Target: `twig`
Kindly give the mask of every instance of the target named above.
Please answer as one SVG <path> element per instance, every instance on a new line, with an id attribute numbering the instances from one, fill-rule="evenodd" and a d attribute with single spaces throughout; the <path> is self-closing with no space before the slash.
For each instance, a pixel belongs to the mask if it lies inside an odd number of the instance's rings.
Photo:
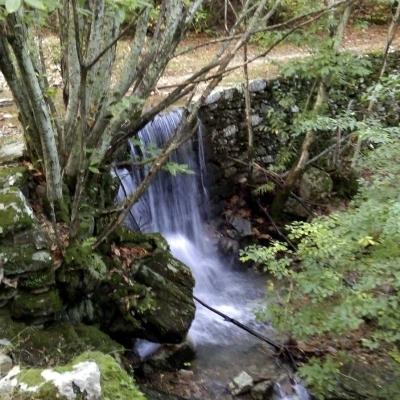
<path id="1" fill-rule="evenodd" d="M 261 210 L 266 216 L 277 232 L 287 243 L 292 249 L 292 250 L 297 251 L 297 250 L 294 244 L 290 240 L 282 231 L 277 225 L 270 214 L 266 208 L 261 205 L 260 201 L 257 200 L 257 204 Z"/>

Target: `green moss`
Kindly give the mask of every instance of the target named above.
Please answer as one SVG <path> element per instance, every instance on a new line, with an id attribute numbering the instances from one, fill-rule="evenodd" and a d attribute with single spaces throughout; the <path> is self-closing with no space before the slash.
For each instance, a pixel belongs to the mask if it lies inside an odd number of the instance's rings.
<path id="1" fill-rule="evenodd" d="M 102 400 L 124 400 L 128 399 L 133 400 L 145 400 L 144 396 L 138 389 L 133 379 L 116 361 L 113 357 L 97 352 L 86 352 L 74 360 L 74 363 L 86 361 L 93 361 L 97 363 L 101 372 Z"/>
<path id="2" fill-rule="evenodd" d="M 115 232 L 113 239 L 118 243 L 125 243 L 134 244 L 146 249 L 147 250 L 153 250 L 158 249 L 166 251 L 169 251 L 169 247 L 167 242 L 160 233 L 156 233 L 146 234 L 130 231 L 122 227 Z"/>
<path id="3" fill-rule="evenodd" d="M 19 360 L 23 365 L 38 366 L 50 366 L 67 363 L 73 358 L 85 351 L 90 350 L 97 350 L 107 354 L 121 354 L 125 351 L 122 346 L 115 342 L 107 335 L 94 326 L 89 326 L 81 324 L 73 325 L 65 322 L 52 324 L 44 329 L 37 327 L 28 326 L 23 323 L 17 322 L 11 319 L 10 314 L 5 310 L 0 311 L 1 338 L 6 338 L 12 342 L 13 348 L 12 352 L 15 359 Z"/>
<path id="4" fill-rule="evenodd" d="M 11 311 L 13 317 L 17 319 L 26 318 L 31 318 L 52 316 L 58 313 L 62 310 L 62 303 L 57 290 L 51 290 L 44 293 L 36 294 L 21 292 L 16 296 L 12 304 Z"/>
<path id="5" fill-rule="evenodd" d="M 74 359 L 66 365 L 54 368 L 55 371 L 61 373 L 72 371 L 74 366 L 83 362 L 95 362 L 99 368 L 101 376 L 100 380 L 101 388 L 101 400 L 145 400 L 144 396 L 137 387 L 133 379 L 120 365 L 113 357 L 104 354 L 100 352 L 85 352 Z M 17 390 L 12 395 L 11 399 L 28 400 L 38 400 L 63 399 L 64 397 L 59 394 L 55 386 L 50 382 L 46 382 L 41 374 L 43 370 L 35 368 L 22 370 L 17 379 L 19 385 L 25 385 L 32 389 L 31 393 L 18 392 Z M 35 386 L 38 389 L 34 390 Z M 80 398 L 78 394 L 77 399 Z"/>
<path id="6" fill-rule="evenodd" d="M 18 284 L 20 288 L 23 288 L 32 290 L 41 288 L 51 286 L 55 284 L 55 275 L 53 269 L 46 269 L 48 270 L 36 271 L 32 272 L 28 274 L 21 276 L 19 278 Z"/>
<path id="7" fill-rule="evenodd" d="M 27 245 L 19 245 L 21 246 L 6 245 L 0 246 L 0 260 L 4 267 L 4 272 L 6 276 L 19 275 L 28 272 L 32 272 L 52 268 L 52 259 L 50 254 L 46 251 L 37 251 L 36 247 L 32 244 Z"/>
<path id="8" fill-rule="evenodd" d="M 13 165 L 0 167 L 0 187 L 2 188 L 13 187 L 17 187 L 21 188 L 26 183 L 28 176 L 28 169 L 24 165 L 18 164 Z"/>
<path id="9" fill-rule="evenodd" d="M 24 229 L 28 229 L 32 227 L 34 220 L 33 213 L 25 198 L 20 190 L 13 188 L 9 188 L 0 190 L 0 237 L 4 237 L 11 233 L 13 233 Z"/>

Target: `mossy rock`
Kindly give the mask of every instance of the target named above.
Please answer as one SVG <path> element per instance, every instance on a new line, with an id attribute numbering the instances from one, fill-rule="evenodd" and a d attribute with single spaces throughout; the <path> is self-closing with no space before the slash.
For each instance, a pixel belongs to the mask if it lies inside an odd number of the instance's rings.
<path id="1" fill-rule="evenodd" d="M 135 336 L 164 343 L 178 343 L 184 340 L 194 318 L 195 308 L 193 297 L 194 278 L 189 268 L 171 255 L 165 240 L 161 235 L 145 235 L 137 233 L 125 233 L 123 247 L 132 247 L 132 254 L 140 254 L 143 249 L 148 249 L 147 253 L 133 260 L 129 267 L 121 265 L 110 269 L 109 277 L 95 294 L 95 303 L 99 308 L 98 313 L 103 315 L 102 322 L 104 329 L 120 341 Z"/>
<path id="2" fill-rule="evenodd" d="M 55 274 L 54 269 L 50 268 L 52 269 L 47 269 L 35 271 L 22 275 L 18 277 L 18 287 L 24 289 L 32 290 L 36 290 L 50 287 L 55 285 Z"/>
<path id="3" fill-rule="evenodd" d="M 107 354 L 112 354 L 117 357 L 125 352 L 124 348 L 95 326 L 80 324 L 72 324 L 68 322 L 57 322 L 45 327 L 36 327 L 20 322 L 13 320 L 7 310 L 0 310 L 0 339 L 6 339 L 12 342 L 12 346 L 11 351 L 14 359 L 26 366 L 34 366 L 41 367 L 67 363 L 73 358 L 85 351 L 91 350 L 100 351 Z"/>
<path id="4" fill-rule="evenodd" d="M 20 245 L 22 246 L 6 245 L 0 246 L 0 261 L 3 265 L 4 269 L 4 274 L 7 276 L 11 276 L 44 270 L 48 270 L 53 268 L 52 258 L 49 252 L 44 250 L 38 251 L 34 244 L 28 245 Z"/>
<path id="5" fill-rule="evenodd" d="M 32 228 L 34 221 L 34 217 L 33 212 L 26 199 L 20 190 L 15 188 L 9 188 L 0 190 L 0 238 L 5 237 L 8 235 L 22 230 Z"/>
<path id="6" fill-rule="evenodd" d="M 0 188 L 18 187 L 19 188 L 23 187 L 26 183 L 28 178 L 28 168 L 21 164 L 13 164 L 15 165 L 0 166 Z"/>
<path id="7" fill-rule="evenodd" d="M 142 247 L 147 250 L 155 250 L 157 249 L 165 251 L 170 251 L 169 246 L 166 240 L 161 234 L 157 233 L 148 233 L 144 234 L 139 232 L 131 231 L 123 227 L 117 229 L 112 238 L 115 243 L 120 244 L 128 244 Z"/>
<path id="8" fill-rule="evenodd" d="M 35 321 L 37 318 L 41 322 L 48 319 L 52 319 L 56 314 L 60 313 L 63 307 L 61 299 L 57 290 L 54 289 L 47 292 L 37 294 L 20 291 L 16 297 L 15 297 L 11 306 L 11 313 L 12 317 L 19 320 L 24 319 L 31 321 Z"/>
<path id="9" fill-rule="evenodd" d="M 310 167 L 303 175 L 299 185 L 300 187 L 300 194 L 303 200 L 308 200 L 314 202 L 323 201 L 327 199 L 330 195 L 332 191 L 333 187 L 333 183 L 332 179 L 329 174 L 324 171 L 314 167 Z"/>
<path id="10" fill-rule="evenodd" d="M 70 399 L 113 400 L 145 400 L 145 396 L 140 391 L 136 385 L 134 380 L 121 366 L 116 359 L 109 355 L 104 354 L 100 352 L 85 352 L 66 365 L 45 370 L 37 369 L 23 369 L 16 377 L 12 394 L 12 399 L 27 400 Z"/>

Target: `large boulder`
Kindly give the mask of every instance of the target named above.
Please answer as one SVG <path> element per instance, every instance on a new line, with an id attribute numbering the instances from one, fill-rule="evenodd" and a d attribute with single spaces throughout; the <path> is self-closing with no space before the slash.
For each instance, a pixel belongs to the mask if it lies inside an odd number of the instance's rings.
<path id="1" fill-rule="evenodd" d="M 144 234 L 132 232 L 121 229 L 112 239 L 112 243 L 100 249 L 101 253 L 87 252 L 84 244 L 74 244 L 67 252 L 65 264 L 57 271 L 56 279 L 62 298 L 67 306 L 66 313 L 72 321 L 98 322 L 104 331 L 110 334 L 119 341 L 129 346 L 135 337 L 163 343 L 179 343 L 185 338 L 195 314 L 195 307 L 193 297 L 194 279 L 189 268 L 172 256 L 167 243 L 160 234 Z"/>
<path id="2" fill-rule="evenodd" d="M 158 234 L 145 235 L 133 233 L 129 234 L 125 233 L 125 238 L 114 246 L 114 251 L 123 257 L 118 266 L 113 268 L 108 275 L 108 279 L 95 293 L 95 304 L 102 309 L 97 313 L 102 315 L 102 324 L 104 329 L 120 340 L 135 337 L 139 337 L 154 341 L 165 343 L 178 343 L 184 339 L 194 318 L 195 308 L 193 297 L 194 280 L 190 269 L 171 255 L 167 242 Z"/>

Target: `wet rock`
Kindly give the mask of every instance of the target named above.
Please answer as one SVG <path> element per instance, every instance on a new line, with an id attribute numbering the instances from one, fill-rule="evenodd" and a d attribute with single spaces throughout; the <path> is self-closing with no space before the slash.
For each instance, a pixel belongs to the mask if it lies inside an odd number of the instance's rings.
<path id="1" fill-rule="evenodd" d="M 8 374 L 8 372 L 12 369 L 13 365 L 12 359 L 8 356 L 4 354 L 0 353 L 0 377 L 2 377 Z"/>
<path id="2" fill-rule="evenodd" d="M 238 254 L 240 246 L 238 241 L 224 236 L 219 239 L 218 243 L 218 247 L 221 252 L 226 255 L 234 255 Z"/>
<path id="3" fill-rule="evenodd" d="M 271 397 L 273 390 L 273 384 L 271 380 L 266 380 L 256 384 L 251 390 L 251 398 L 254 400 L 269 400 Z"/>
<path id="4" fill-rule="evenodd" d="M 159 348 L 149 359 L 147 359 L 144 365 L 144 370 L 150 371 L 157 370 L 165 371 L 172 370 L 177 370 L 185 366 L 185 364 L 192 361 L 195 357 L 195 352 L 190 343 L 186 342 L 176 345 L 164 345 Z"/>
<path id="5" fill-rule="evenodd" d="M 231 216 L 230 216 L 228 220 L 229 222 L 237 232 L 241 238 L 242 237 L 251 236 L 252 234 L 252 225 L 250 221 L 241 217 Z"/>
<path id="6" fill-rule="evenodd" d="M 246 393 L 250 391 L 254 384 L 254 380 L 253 379 L 247 372 L 243 371 L 239 374 L 239 375 L 235 377 L 229 385 L 230 393 L 231 391 L 232 395 L 237 396 Z"/>

